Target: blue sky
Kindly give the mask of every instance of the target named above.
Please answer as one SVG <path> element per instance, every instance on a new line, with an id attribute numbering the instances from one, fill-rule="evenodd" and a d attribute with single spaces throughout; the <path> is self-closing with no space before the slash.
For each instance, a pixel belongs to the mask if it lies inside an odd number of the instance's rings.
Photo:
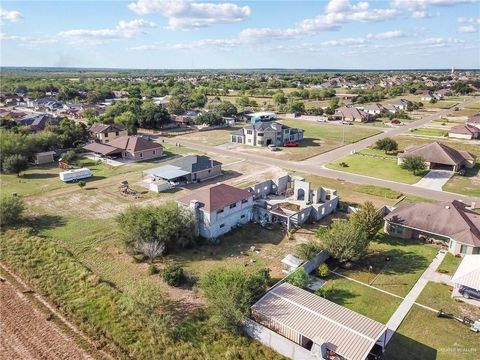
<path id="1" fill-rule="evenodd" d="M 374 1 L 335 0 L 327 1 L 258 1 L 254 2 L 234 1 L 133 0 L 124 1 L 1 1 L 1 65 L 6 66 L 52 66 L 170 69 L 181 68 L 332 68 L 355 69 L 461 68 L 480 68 L 480 2 L 476 0 L 396 0 Z"/>

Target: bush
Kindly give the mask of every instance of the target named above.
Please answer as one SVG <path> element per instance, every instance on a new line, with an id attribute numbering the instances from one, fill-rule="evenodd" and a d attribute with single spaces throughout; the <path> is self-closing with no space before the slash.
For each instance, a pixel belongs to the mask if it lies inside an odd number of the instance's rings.
<path id="1" fill-rule="evenodd" d="M 310 281 L 309 276 L 304 269 L 305 268 L 301 268 L 297 270 L 292 274 L 291 274 L 287 280 L 287 282 L 293 285 L 301 288 L 305 288 L 309 285 Z"/>
<path id="2" fill-rule="evenodd" d="M 299 244 L 296 249 L 296 255 L 302 259 L 302 260 L 307 261 L 311 259 L 319 253 L 322 249 L 321 245 L 319 242 L 315 241 L 310 241 L 306 243 Z"/>
<path id="3" fill-rule="evenodd" d="M 63 153 L 61 158 L 63 162 L 64 162 L 71 165 L 75 164 L 78 157 L 77 153 L 73 150 L 69 150 L 64 153 Z"/>
<path id="4" fill-rule="evenodd" d="M 179 264 L 173 264 L 168 266 L 162 271 L 161 276 L 162 278 L 168 285 L 177 287 L 181 285 L 185 279 L 183 267 Z"/>
<path id="5" fill-rule="evenodd" d="M 333 288 L 323 286 L 315 291 L 315 294 L 323 298 L 327 299 L 331 299 L 332 296 L 334 292 Z"/>
<path id="6" fill-rule="evenodd" d="M 340 162 L 339 164 L 340 166 L 345 168 L 350 166 L 345 162 Z"/>
<path id="7" fill-rule="evenodd" d="M 86 181 L 82 180 L 81 179 L 78 183 L 78 186 L 83 189 L 86 185 Z"/>
<path id="8" fill-rule="evenodd" d="M 15 154 L 4 158 L 6 159 L 3 160 L 2 168 L 5 173 L 14 173 L 18 176 L 20 173 L 28 168 L 28 163 L 26 158 L 22 155 Z"/>
<path id="9" fill-rule="evenodd" d="M 0 199 L 0 226 L 6 226 L 18 223 L 25 208 L 23 201 L 20 197 L 11 195 L 3 195 Z"/>
<path id="10" fill-rule="evenodd" d="M 158 273 L 158 271 L 157 267 L 153 264 L 149 264 L 148 269 L 147 267 L 147 271 L 148 275 L 153 275 Z"/>
<path id="11" fill-rule="evenodd" d="M 323 278 L 328 276 L 329 272 L 329 268 L 327 264 L 323 263 L 317 268 L 316 272 L 317 276 L 318 276 Z"/>

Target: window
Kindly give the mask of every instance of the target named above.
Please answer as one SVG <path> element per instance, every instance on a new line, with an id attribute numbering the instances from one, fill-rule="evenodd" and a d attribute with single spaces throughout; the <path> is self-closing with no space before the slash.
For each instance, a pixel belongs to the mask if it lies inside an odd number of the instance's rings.
<path id="1" fill-rule="evenodd" d="M 118 130 L 116 133 L 115 131 L 115 135 L 118 136 L 119 134 Z"/>
<path id="2" fill-rule="evenodd" d="M 235 203 L 230 205 L 230 209 L 234 208 L 238 205 Z"/>
<path id="3" fill-rule="evenodd" d="M 243 199 L 242 201 L 242 205 L 243 204 L 248 202 L 248 199 Z"/>
<path id="4" fill-rule="evenodd" d="M 156 150 L 154 150 L 152 152 L 154 156 L 156 154 Z"/>
<path id="5" fill-rule="evenodd" d="M 241 215 L 241 219 L 245 218 L 245 215 Z"/>
<path id="6" fill-rule="evenodd" d="M 467 250 L 467 245 L 461 245 L 460 253 L 465 254 L 466 254 Z"/>
<path id="7" fill-rule="evenodd" d="M 143 152 L 140 152 L 139 155 L 140 158 L 143 158 Z"/>
<path id="8" fill-rule="evenodd" d="M 105 138 L 109 137 L 108 136 L 108 133 L 105 133 Z"/>
<path id="9" fill-rule="evenodd" d="M 219 210 L 218 209 L 217 214 L 220 214 L 224 212 L 224 209 L 220 209 L 222 210 Z"/>
<path id="10" fill-rule="evenodd" d="M 221 228 L 222 228 L 226 225 L 224 224 L 222 224 L 218 227 Z"/>
<path id="11" fill-rule="evenodd" d="M 247 130 L 247 134 L 250 135 L 252 134 L 252 130 Z"/>
<path id="12" fill-rule="evenodd" d="M 258 145 L 263 145 L 264 142 L 262 141 L 258 141 Z"/>
<path id="13" fill-rule="evenodd" d="M 476 247 L 474 248 L 473 249 L 472 254 L 480 254 L 480 247 Z"/>
<path id="14" fill-rule="evenodd" d="M 250 139 L 248 139 L 248 143 L 251 143 L 253 141 Z"/>
<path id="15" fill-rule="evenodd" d="M 258 137 L 263 137 L 264 135 L 264 133 L 258 133 Z"/>
<path id="16" fill-rule="evenodd" d="M 395 224 L 389 224 L 389 231 L 394 234 L 399 234 L 399 235 L 403 233 L 403 227 L 399 225 Z"/>

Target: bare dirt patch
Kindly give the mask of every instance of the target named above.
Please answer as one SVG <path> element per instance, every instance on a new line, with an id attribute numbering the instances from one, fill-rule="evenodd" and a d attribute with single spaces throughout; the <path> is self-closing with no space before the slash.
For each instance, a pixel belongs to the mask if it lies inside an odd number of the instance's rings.
<path id="1" fill-rule="evenodd" d="M 76 345 L 76 343 L 65 334 L 51 321 L 47 321 L 46 315 L 42 313 L 21 293 L 11 284 L 8 281 L 0 282 L 0 331 L 1 335 L 0 340 L 0 359 L 23 359 L 27 360 L 40 359 L 91 359 L 93 358 Z"/>

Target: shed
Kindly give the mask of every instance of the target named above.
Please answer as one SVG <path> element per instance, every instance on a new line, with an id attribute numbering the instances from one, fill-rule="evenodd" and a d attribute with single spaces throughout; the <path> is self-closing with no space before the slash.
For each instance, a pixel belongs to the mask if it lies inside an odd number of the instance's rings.
<path id="1" fill-rule="evenodd" d="M 463 259 L 452 278 L 452 281 L 455 285 L 455 287 L 465 286 L 480 291 L 480 254 L 473 254 L 469 255 L 465 255 Z"/>
<path id="2" fill-rule="evenodd" d="M 296 269 L 302 264 L 302 260 L 295 256 L 290 254 L 288 254 L 285 258 L 280 261 L 287 266 L 289 271 L 292 271 Z"/>
<path id="3" fill-rule="evenodd" d="M 382 349 L 385 345 L 387 326 L 314 294 L 284 282 L 270 291 L 251 308 L 251 315 L 254 320 L 281 335 L 316 354 L 320 355 L 324 358 L 337 355 L 343 359 L 350 360 L 365 360 L 373 349 Z"/>
<path id="4" fill-rule="evenodd" d="M 35 154 L 34 157 L 34 162 L 36 165 L 40 165 L 54 162 L 54 159 L 55 151 L 49 151 L 45 152 L 40 152 Z"/>

